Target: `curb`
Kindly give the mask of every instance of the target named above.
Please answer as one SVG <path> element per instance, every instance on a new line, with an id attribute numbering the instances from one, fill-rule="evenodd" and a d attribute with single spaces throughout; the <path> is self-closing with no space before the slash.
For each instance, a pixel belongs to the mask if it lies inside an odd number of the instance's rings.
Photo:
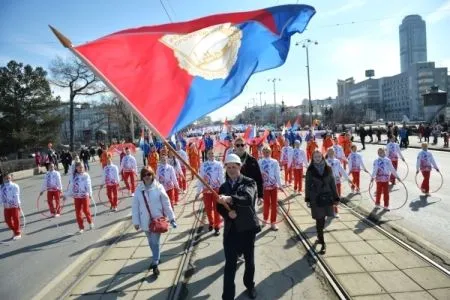
<path id="1" fill-rule="evenodd" d="M 446 152 L 450 153 L 450 148 L 439 148 L 429 147 L 428 149 L 433 151 Z M 388 145 L 384 142 L 380 143 L 370 143 L 367 142 L 364 144 L 368 145 L 378 146 L 377 145 L 383 146 Z M 421 148 L 420 146 L 413 146 L 409 145 L 408 148 L 418 149 L 422 149 Z M 353 143 L 357 143 L 361 144 L 361 141 L 359 140 L 354 140 Z M 402 149 L 404 149 L 403 147 Z"/>
<path id="2" fill-rule="evenodd" d="M 131 219 L 131 212 L 125 216 L 126 219 L 118 223 L 111 228 L 93 244 L 102 242 L 114 237 L 118 237 L 108 245 L 98 248 L 93 248 L 89 249 L 82 254 L 58 275 L 49 282 L 46 286 L 41 289 L 39 293 L 32 298 L 32 300 L 49 299 L 60 299 L 61 296 L 65 294 L 79 281 L 90 268 L 89 266 L 85 267 L 87 265 L 93 266 L 95 261 L 103 255 L 110 245 L 114 244 L 117 239 L 132 225 L 130 221 Z M 68 282 L 71 284 L 66 284 L 64 290 L 60 291 L 56 291 L 61 282 Z M 70 277 L 75 277 L 75 279 L 70 279 Z"/>

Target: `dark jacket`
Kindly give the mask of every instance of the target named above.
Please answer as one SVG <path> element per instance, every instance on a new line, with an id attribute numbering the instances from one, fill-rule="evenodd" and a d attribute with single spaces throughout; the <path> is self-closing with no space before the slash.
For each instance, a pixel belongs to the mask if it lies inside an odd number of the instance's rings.
<path id="1" fill-rule="evenodd" d="M 257 194 L 258 198 L 263 198 L 263 181 L 261 172 L 257 160 L 246 152 L 245 153 L 243 157 L 241 157 L 242 166 L 241 169 L 241 174 L 252 179 L 256 181 L 257 189 Z"/>
<path id="2" fill-rule="evenodd" d="M 233 188 L 228 178 L 219 188 L 219 195 L 231 196 L 233 202 L 230 206 L 231 209 L 236 211 L 237 217 L 234 219 L 229 218 L 228 212 L 224 206 L 220 204 L 217 204 L 217 210 L 222 216 L 225 222 L 224 233 L 225 237 L 233 227 L 236 232 L 244 232 L 253 231 L 256 233 L 261 231 L 258 218 L 255 211 L 255 206 L 257 194 L 256 182 L 252 179 L 241 175 L 237 180 Z"/>
<path id="3" fill-rule="evenodd" d="M 326 216 L 334 216 L 333 207 L 333 201 L 340 201 L 336 188 L 336 186 L 332 170 L 327 164 L 322 175 L 317 171 L 317 170 L 313 162 L 308 168 L 306 173 L 305 184 L 305 201 L 310 203 L 311 209 L 311 214 L 313 219 L 322 218 Z M 326 205 L 318 204 L 319 195 L 326 193 L 331 194 L 331 197 Z"/>

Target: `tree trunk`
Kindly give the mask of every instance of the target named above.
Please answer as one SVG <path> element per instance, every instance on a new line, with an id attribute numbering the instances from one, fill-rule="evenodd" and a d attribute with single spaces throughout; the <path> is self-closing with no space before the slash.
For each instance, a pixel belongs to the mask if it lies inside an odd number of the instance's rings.
<path id="1" fill-rule="evenodd" d="M 69 124 L 70 126 L 69 131 L 70 129 L 69 141 L 70 151 L 73 152 L 74 150 L 74 97 L 76 96 L 71 93 L 70 95 L 70 99 L 69 118 Z"/>

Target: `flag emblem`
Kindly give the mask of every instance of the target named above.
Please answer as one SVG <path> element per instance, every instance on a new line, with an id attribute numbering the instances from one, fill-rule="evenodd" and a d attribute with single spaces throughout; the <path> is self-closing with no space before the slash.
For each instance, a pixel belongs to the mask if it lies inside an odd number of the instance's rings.
<path id="1" fill-rule="evenodd" d="M 173 50 L 174 54 L 178 61 L 179 67 L 185 70 L 192 76 L 198 76 L 208 80 L 221 79 L 227 78 L 237 59 L 238 52 L 241 45 L 242 33 L 239 28 L 228 23 L 210 26 L 188 34 L 169 34 L 164 36 L 159 40 L 165 45 Z"/>

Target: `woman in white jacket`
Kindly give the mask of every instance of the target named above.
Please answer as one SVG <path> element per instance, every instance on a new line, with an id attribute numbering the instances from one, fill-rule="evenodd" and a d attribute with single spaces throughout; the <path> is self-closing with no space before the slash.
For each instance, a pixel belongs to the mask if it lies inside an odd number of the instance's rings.
<path id="1" fill-rule="evenodd" d="M 132 203 L 132 221 L 136 230 L 142 229 L 146 234 L 152 253 L 152 268 L 154 276 L 158 276 L 160 272 L 158 268 L 160 257 L 160 239 L 161 233 L 149 232 L 149 225 L 152 219 L 156 219 L 164 216 L 169 219 L 173 228 L 177 227 L 175 220 L 175 216 L 168 197 L 164 188 L 155 178 L 155 174 L 151 167 L 142 167 L 140 174 L 140 178 L 142 182 L 137 188 Z M 144 201 L 148 203 L 151 215 L 151 218 L 147 208 Z"/>

